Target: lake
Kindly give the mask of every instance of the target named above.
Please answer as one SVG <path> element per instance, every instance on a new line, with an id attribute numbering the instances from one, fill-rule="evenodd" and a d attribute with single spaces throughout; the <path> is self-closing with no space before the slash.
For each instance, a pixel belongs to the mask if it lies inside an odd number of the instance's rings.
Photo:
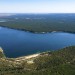
<path id="1" fill-rule="evenodd" d="M 27 55 L 37 53 L 46 51 L 57 50 L 63 48 L 67 46 L 75 45 L 75 34 L 63 32 L 56 32 L 41 34 L 27 32 L 18 30 L 11 29 L 2 27 L 0 27 L 0 45 L 3 49 L 6 56 L 9 57 L 14 57 L 12 58 L 17 57 L 18 57 Z"/>

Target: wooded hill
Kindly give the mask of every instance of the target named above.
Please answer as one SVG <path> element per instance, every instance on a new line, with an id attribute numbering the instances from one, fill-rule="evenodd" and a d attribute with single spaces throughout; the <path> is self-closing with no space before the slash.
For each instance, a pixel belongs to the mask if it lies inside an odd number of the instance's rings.
<path id="1" fill-rule="evenodd" d="M 71 47 L 67 47 L 60 50 L 55 51 L 47 52 L 40 53 L 37 57 L 33 57 L 28 59 L 25 59 L 25 57 L 13 58 L 6 58 L 3 53 L 1 49 L 0 52 L 0 75 L 75 75 L 75 46 L 69 46 Z"/>

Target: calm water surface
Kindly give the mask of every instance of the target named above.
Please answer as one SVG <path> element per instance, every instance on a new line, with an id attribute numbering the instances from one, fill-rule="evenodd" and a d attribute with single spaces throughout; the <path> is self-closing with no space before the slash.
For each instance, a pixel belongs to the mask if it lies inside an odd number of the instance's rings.
<path id="1" fill-rule="evenodd" d="M 0 45 L 3 49 L 6 56 L 9 57 L 15 57 L 22 56 L 35 53 L 41 52 L 45 51 L 54 50 L 60 49 L 67 46 L 75 45 L 75 34 L 70 33 L 58 32 L 51 33 L 41 34 L 37 34 L 23 31 L 15 30 L 6 28 L 0 27 Z"/>

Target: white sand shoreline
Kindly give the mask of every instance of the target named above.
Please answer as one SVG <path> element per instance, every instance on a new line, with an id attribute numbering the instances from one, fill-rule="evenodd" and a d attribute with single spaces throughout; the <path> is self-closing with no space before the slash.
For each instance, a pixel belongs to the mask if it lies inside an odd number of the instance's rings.
<path id="1" fill-rule="evenodd" d="M 22 59 L 20 60 L 25 59 L 26 59 L 26 60 L 34 58 L 40 55 L 40 53 L 36 53 L 38 54 L 35 54 L 24 56 L 16 58 L 17 59 Z"/>

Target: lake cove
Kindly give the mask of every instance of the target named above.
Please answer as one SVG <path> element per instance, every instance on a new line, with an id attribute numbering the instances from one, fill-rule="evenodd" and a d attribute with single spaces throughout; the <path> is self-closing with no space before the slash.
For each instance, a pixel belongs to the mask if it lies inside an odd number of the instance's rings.
<path id="1" fill-rule="evenodd" d="M 75 45 L 75 34 L 63 32 L 56 32 L 41 34 L 27 32 L 18 30 L 11 29 L 2 27 L 0 27 L 0 47 L 2 47 L 6 56 L 9 57 L 13 57 L 13 58 L 27 55 L 41 52 L 53 50 L 57 50 L 63 48 L 67 46 Z"/>

